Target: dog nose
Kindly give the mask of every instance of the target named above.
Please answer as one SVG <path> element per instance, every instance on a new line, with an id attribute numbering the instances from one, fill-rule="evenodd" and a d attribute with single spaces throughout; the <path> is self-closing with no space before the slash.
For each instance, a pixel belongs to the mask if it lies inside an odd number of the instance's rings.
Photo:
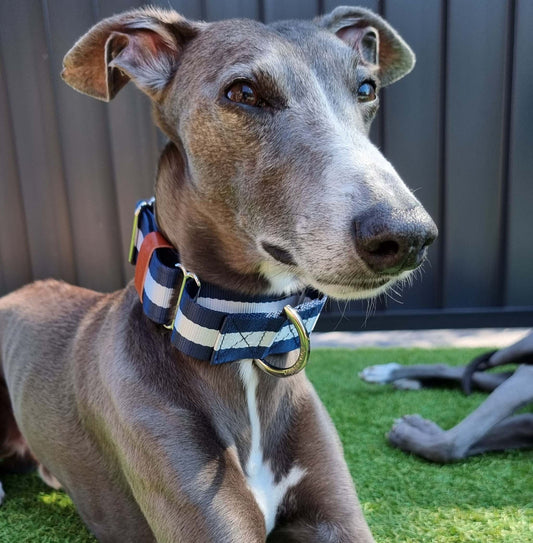
<path id="1" fill-rule="evenodd" d="M 438 232 L 436 225 L 421 206 L 407 210 L 396 210 L 392 211 L 381 208 L 371 209 L 355 221 L 354 228 L 356 249 L 359 255 L 372 271 L 382 274 L 395 274 L 418 267 L 424 259 L 427 247 L 436 239 Z"/>

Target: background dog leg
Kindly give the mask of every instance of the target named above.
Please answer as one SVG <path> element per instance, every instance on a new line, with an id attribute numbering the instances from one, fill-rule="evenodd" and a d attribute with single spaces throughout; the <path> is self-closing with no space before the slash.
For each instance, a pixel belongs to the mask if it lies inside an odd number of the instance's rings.
<path id="1" fill-rule="evenodd" d="M 460 385 L 465 368 L 450 366 L 443 364 L 403 366 L 395 363 L 391 363 L 366 367 L 359 375 L 365 382 L 382 384 L 391 383 L 401 389 L 414 389 L 435 386 L 442 386 L 447 384 Z M 479 389 L 490 393 L 513 374 L 509 372 L 493 373 L 475 372 L 472 379 L 473 384 Z M 414 386 L 418 382 L 421 386 Z"/>
<path id="2" fill-rule="evenodd" d="M 487 433 L 479 442 L 472 446 L 469 451 L 469 455 L 479 454 L 490 451 L 500 451 L 533 447 L 533 413 L 527 413 L 513 416 L 506 420 L 498 424 Z"/>
<path id="3" fill-rule="evenodd" d="M 404 366 L 394 363 L 376 365 L 365 368 L 359 373 L 359 377 L 365 381 L 371 383 L 385 384 L 400 380 L 406 380 L 423 381 L 429 379 L 439 379 L 460 382 L 464 368 L 460 367 L 454 367 L 442 364 Z"/>
<path id="4" fill-rule="evenodd" d="M 512 415 L 515 411 L 533 400 L 533 367 L 523 365 L 508 379 L 501 384 L 487 399 L 481 406 L 453 428 L 447 431 L 442 430 L 438 425 L 417 415 L 403 417 L 394 426 L 387 436 L 391 444 L 405 451 L 414 453 L 427 459 L 438 462 L 447 462 L 459 459 L 474 454 L 474 445 L 478 444 L 493 428 Z"/>

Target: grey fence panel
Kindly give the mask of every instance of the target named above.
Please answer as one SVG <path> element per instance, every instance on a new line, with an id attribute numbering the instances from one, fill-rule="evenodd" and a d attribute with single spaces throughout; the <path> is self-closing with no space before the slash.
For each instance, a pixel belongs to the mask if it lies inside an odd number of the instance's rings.
<path id="1" fill-rule="evenodd" d="M 16 159 L 15 146 L 13 139 L 12 124 L 2 59 L 0 55 L 0 182 L 0 292 L 5 292 L 18 288 L 32 279 L 26 222 Z"/>
<path id="2" fill-rule="evenodd" d="M 499 279 L 501 256 L 499 252 L 499 233 L 502 227 L 499 201 L 503 159 L 502 152 L 504 141 L 503 128 L 505 103 L 507 3 L 500 0 L 451 0 L 448 25 L 447 105 L 446 148 L 446 229 L 444 233 L 446 246 L 445 261 L 445 305 L 449 307 L 492 306 L 499 304 Z"/>
<path id="3" fill-rule="evenodd" d="M 116 212 L 117 204 L 114 183 L 114 173 L 111 159 L 109 131 L 107 125 L 106 105 L 74 91 L 60 79 L 63 57 L 77 39 L 96 22 L 96 16 L 89 2 L 74 3 L 69 0 L 54 0 L 44 3 L 50 52 L 50 65 L 57 107 L 64 170 L 68 192 L 77 280 L 81 286 L 98 290 L 117 289 L 124 283 L 121 260 L 116 258 L 122 251 Z"/>
<path id="4" fill-rule="evenodd" d="M 41 3 L 30 0 L 22 0 L 15 2 L 0 2 L 0 43 L 10 106 L 16 157 L 23 198 L 31 259 L 33 278 L 53 276 L 76 282 L 69 210 L 61 161 L 53 88 L 50 78 L 49 61 Z"/>
<path id="5" fill-rule="evenodd" d="M 314 18 L 319 12 L 320 8 L 318 0 L 294 0 L 290 1 L 284 0 L 264 0 L 264 11 L 265 21 L 268 22 L 284 19 L 299 18 Z"/>
<path id="6" fill-rule="evenodd" d="M 323 6 L 323 12 L 328 12 L 334 9 L 339 6 L 346 5 L 354 5 L 367 8 L 372 10 L 379 14 L 380 10 L 380 4 L 383 2 L 379 0 L 359 0 L 356 2 L 343 2 L 340 0 L 324 0 L 322 4 Z"/>
<path id="7" fill-rule="evenodd" d="M 258 19 L 260 16 L 259 2 L 252 0 L 228 0 L 224 1 L 216 0 L 206 0 L 206 19 L 209 21 L 231 18 L 241 17 L 254 19 Z"/>
<path id="8" fill-rule="evenodd" d="M 506 288 L 506 304 L 511 305 L 533 305 L 533 109 L 532 105 L 533 91 L 533 1 L 522 0 L 517 3 L 515 22 L 515 53 L 511 126 L 510 167 L 508 211 L 507 215 L 509 224 L 507 261 L 508 265 L 505 278 Z"/>
<path id="9" fill-rule="evenodd" d="M 384 137 L 384 151 L 405 182 L 413 191 L 442 230 L 442 221 L 440 216 L 442 140 L 441 114 L 443 103 L 441 63 L 443 39 L 442 32 L 442 9 L 440 0 L 408 0 L 401 2 L 387 2 L 384 15 L 413 49 L 417 57 L 417 62 L 413 72 L 386 90 Z M 438 240 L 429 250 L 429 260 L 431 264 L 424 265 L 423 274 L 406 291 L 403 308 L 438 307 L 441 302 L 440 283 L 440 253 L 442 240 Z"/>
<path id="10" fill-rule="evenodd" d="M 167 1 L 159 1 L 151 2 L 149 4 L 158 5 L 164 8 L 170 8 L 174 9 L 182 15 L 188 18 L 199 20 L 202 20 L 206 19 L 205 1 L 201 0 L 169 0 Z"/>

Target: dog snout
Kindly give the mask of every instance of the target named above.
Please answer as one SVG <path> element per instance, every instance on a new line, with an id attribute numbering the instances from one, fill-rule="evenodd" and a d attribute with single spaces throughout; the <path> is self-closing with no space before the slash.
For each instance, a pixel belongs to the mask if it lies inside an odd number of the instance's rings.
<path id="1" fill-rule="evenodd" d="M 381 274 L 396 275 L 404 271 L 414 269 L 420 265 L 425 256 L 427 247 L 436 239 L 438 232 L 436 225 L 421 206 L 413 209 L 386 211 L 381 208 L 372 209 L 354 221 L 355 244 L 357 252 L 371 270 Z"/>

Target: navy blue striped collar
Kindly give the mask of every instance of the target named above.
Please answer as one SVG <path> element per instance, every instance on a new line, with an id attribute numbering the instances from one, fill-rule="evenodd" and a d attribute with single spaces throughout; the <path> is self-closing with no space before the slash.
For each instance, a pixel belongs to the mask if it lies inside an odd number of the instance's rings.
<path id="1" fill-rule="evenodd" d="M 145 269 L 136 271 L 136 284 L 145 315 L 153 321 L 172 330 L 171 340 L 173 345 L 187 356 L 217 364 L 246 359 L 262 359 L 269 355 L 286 353 L 299 348 L 299 335 L 287 317 L 284 308 L 289 305 L 296 310 L 308 334 L 312 331 L 326 300 L 325 296 L 313 290 L 309 290 L 288 296 L 246 296 L 199 280 L 194 274 L 187 272 L 179 262 L 179 255 L 158 232 L 154 211 L 154 199 L 147 202 L 140 202 L 136 210 L 130 253 L 130 263 L 139 265 L 141 260 Z"/>

